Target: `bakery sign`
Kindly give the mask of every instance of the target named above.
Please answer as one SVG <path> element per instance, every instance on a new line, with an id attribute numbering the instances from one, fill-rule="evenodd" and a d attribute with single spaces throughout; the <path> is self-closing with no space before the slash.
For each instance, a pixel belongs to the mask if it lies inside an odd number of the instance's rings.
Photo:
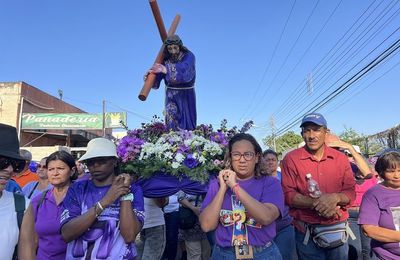
<path id="1" fill-rule="evenodd" d="M 103 129 L 103 114 L 101 113 L 96 114 L 78 113 L 22 113 L 21 128 L 24 129 L 93 129 L 97 130 L 99 129 Z M 127 123 L 127 117 L 125 112 L 111 112 L 104 114 L 104 128 L 120 128 L 124 127 Z"/>

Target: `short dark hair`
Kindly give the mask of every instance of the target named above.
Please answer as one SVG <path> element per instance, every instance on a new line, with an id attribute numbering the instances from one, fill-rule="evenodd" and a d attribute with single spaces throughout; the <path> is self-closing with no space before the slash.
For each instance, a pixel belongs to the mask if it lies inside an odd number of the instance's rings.
<path id="1" fill-rule="evenodd" d="M 263 157 L 269 154 L 270 154 L 274 155 L 278 160 L 278 155 L 275 151 L 271 149 L 266 149 L 268 150 L 265 150 L 262 154 Z"/>
<path id="2" fill-rule="evenodd" d="M 381 178 L 385 179 L 385 172 L 389 169 L 396 168 L 399 164 L 400 166 L 400 152 L 396 151 L 392 151 L 383 154 L 379 157 L 375 165 L 375 169 Z"/>
<path id="3" fill-rule="evenodd" d="M 52 161 L 59 160 L 65 163 L 71 170 L 72 171 L 76 166 L 74 157 L 69 153 L 65 151 L 61 150 L 62 151 L 57 151 L 49 155 L 46 160 L 46 167 L 48 167 L 49 162 Z M 72 181 L 78 178 L 77 177 L 76 171 L 70 176 L 71 181 Z"/>
<path id="4" fill-rule="evenodd" d="M 228 146 L 228 150 L 226 151 L 225 162 L 226 164 L 226 160 L 231 160 L 230 150 L 231 152 L 232 148 L 235 143 L 239 141 L 246 140 L 250 142 L 252 144 L 255 151 L 256 156 L 261 155 L 262 153 L 262 149 L 258 142 L 257 141 L 252 135 L 245 133 L 239 133 L 235 135 L 229 140 Z M 260 177 L 262 173 L 261 166 L 262 164 L 260 159 L 257 164 L 256 162 L 255 169 L 255 177 L 258 178 Z"/>

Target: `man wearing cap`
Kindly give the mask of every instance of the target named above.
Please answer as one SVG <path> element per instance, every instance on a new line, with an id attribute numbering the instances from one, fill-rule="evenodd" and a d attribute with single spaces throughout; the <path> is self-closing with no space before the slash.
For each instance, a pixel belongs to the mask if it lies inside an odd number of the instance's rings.
<path id="1" fill-rule="evenodd" d="M 20 220 L 16 211 L 16 202 L 22 198 L 22 209 L 19 214 L 23 215 L 24 210 L 29 206 L 29 199 L 23 199 L 24 197 L 18 194 L 14 195 L 14 194 L 5 190 L 6 185 L 14 172 L 19 172 L 25 167 L 25 159 L 19 155 L 19 143 L 17 135 L 16 128 L 4 124 L 0 124 L 0 203 L 0 222 L 2 226 L 0 229 L 0 237 L 2 240 L 0 243 L 0 259 L 12 259 L 15 246 L 17 245 L 19 233 L 19 222 Z"/>
<path id="2" fill-rule="evenodd" d="M 166 87 L 165 108 L 165 122 L 168 128 L 174 130 L 180 129 L 191 130 L 195 128 L 197 123 L 196 102 L 195 91 L 194 87 L 196 75 L 195 64 L 195 55 L 184 46 L 180 37 L 176 35 L 171 35 L 165 41 L 164 56 L 164 60 L 163 64 L 155 63 L 147 73 L 157 73 L 156 81 L 153 88 L 158 88 L 162 79 L 164 79 Z"/>
<path id="3" fill-rule="evenodd" d="M 26 163 L 24 168 L 21 173 L 16 173 L 14 177 L 13 178 L 22 189 L 27 183 L 34 181 L 39 181 L 39 176 L 31 171 L 29 168 L 29 166 L 32 160 L 32 155 L 29 151 L 24 149 L 20 149 L 20 155 L 25 159 Z"/>
<path id="4" fill-rule="evenodd" d="M 304 117 L 300 126 L 302 137 L 306 145 L 288 153 L 283 160 L 282 165 L 282 184 L 286 203 L 290 208 L 290 214 L 294 219 L 293 223 L 295 227 L 296 245 L 299 259 L 347 259 L 348 253 L 348 243 L 345 241 L 330 244 L 325 247 L 321 244 L 318 244 L 314 241 L 315 235 L 312 231 L 315 225 L 321 225 L 328 229 L 333 225 L 342 222 L 346 222 L 348 218 L 348 214 L 346 208 L 355 198 L 355 183 L 349 162 L 346 156 L 341 152 L 329 147 L 325 143 L 325 138 L 328 132 L 326 119 L 319 113 L 310 113 Z M 317 198 L 312 198 L 308 192 L 306 174 L 310 173 L 312 177 L 319 185 L 322 195 Z M 347 228 L 345 232 L 350 232 Z"/>
<path id="5" fill-rule="evenodd" d="M 88 168 L 91 175 L 90 179 L 75 182 L 68 191 L 63 203 L 64 210 L 61 215 L 61 233 L 64 240 L 68 243 L 66 255 L 66 259 L 135 259 L 137 253 L 134 241 L 142 227 L 144 219 L 144 207 L 143 196 L 141 188 L 132 182 L 131 175 L 118 173 L 118 158 L 115 144 L 110 140 L 103 138 L 95 138 L 88 143 L 87 151 L 80 159 Z"/>

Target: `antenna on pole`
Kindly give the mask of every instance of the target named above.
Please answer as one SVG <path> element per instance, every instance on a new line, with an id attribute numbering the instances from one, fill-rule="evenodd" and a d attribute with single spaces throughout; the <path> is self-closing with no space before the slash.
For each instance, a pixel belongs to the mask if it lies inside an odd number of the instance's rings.
<path id="1" fill-rule="evenodd" d="M 61 100 L 63 100 L 63 90 L 62 89 L 58 89 L 58 93 L 60 101 Z"/>
<path id="2" fill-rule="evenodd" d="M 272 136 L 273 148 L 276 153 L 276 135 L 275 137 L 276 130 L 275 121 L 273 115 L 272 115 L 269 120 L 270 127 L 272 132 Z"/>

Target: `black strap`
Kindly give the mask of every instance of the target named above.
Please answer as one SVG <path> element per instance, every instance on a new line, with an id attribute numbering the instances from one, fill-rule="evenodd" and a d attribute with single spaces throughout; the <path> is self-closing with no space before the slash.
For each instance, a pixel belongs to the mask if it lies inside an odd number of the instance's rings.
<path id="1" fill-rule="evenodd" d="M 39 207 L 41 206 L 46 196 L 48 191 L 49 191 L 49 189 L 44 191 L 43 191 L 41 195 L 40 200 L 38 202 L 36 209 L 36 215 L 37 217 Z"/>
<path id="2" fill-rule="evenodd" d="M 29 200 L 30 199 L 33 193 L 37 187 L 39 183 L 39 181 L 37 181 L 33 188 L 28 196 Z"/>
<path id="3" fill-rule="evenodd" d="M 25 198 L 23 195 L 15 193 L 13 193 L 14 198 L 15 210 L 17 214 L 17 218 L 18 228 L 20 229 L 22 222 L 23 217 L 25 210 Z M 17 254 L 18 250 L 17 249 L 18 245 L 16 245 L 12 259 L 14 260 L 18 259 Z"/>
<path id="4" fill-rule="evenodd" d="M 17 214 L 17 220 L 19 229 L 20 228 L 22 223 L 22 219 L 25 211 L 25 198 L 23 195 L 15 193 L 13 193 L 14 197 L 15 210 Z"/>

